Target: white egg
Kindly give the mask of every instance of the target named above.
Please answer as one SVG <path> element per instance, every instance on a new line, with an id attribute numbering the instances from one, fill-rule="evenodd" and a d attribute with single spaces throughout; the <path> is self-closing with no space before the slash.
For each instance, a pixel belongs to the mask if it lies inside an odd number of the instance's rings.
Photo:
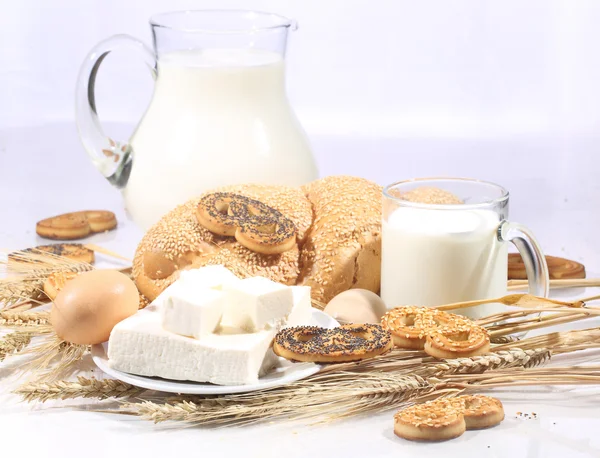
<path id="1" fill-rule="evenodd" d="M 330 301 L 325 308 L 324 311 L 342 324 L 349 323 L 363 324 L 367 323 L 374 324 L 380 324 L 381 318 L 387 311 L 386 305 L 378 295 L 368 290 L 362 289 L 350 289 L 339 294 Z"/>

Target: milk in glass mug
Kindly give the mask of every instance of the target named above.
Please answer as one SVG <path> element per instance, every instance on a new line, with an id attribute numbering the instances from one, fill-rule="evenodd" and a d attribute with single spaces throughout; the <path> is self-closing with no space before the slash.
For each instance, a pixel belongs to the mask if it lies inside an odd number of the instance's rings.
<path id="1" fill-rule="evenodd" d="M 479 180 L 456 178 L 432 178 L 403 181 L 387 186 L 384 190 L 382 232 L 382 270 L 381 297 L 389 308 L 404 305 L 433 306 L 451 303 L 501 297 L 507 294 L 508 242 L 512 242 L 518 249 L 525 263 L 531 294 L 546 297 L 549 291 L 548 269 L 541 249 L 531 232 L 524 226 L 507 221 L 508 214 L 509 194 L 503 187 Z M 403 198 L 405 194 L 418 188 L 440 189 L 451 193 L 463 202 L 459 204 L 419 203 Z M 504 306 L 497 304 L 486 304 L 475 307 L 461 309 L 456 312 L 476 319 L 503 311 Z"/>
<path id="2" fill-rule="evenodd" d="M 306 135 L 294 115 L 285 93 L 284 60 L 288 31 L 297 29 L 294 21 L 278 15 L 251 11 L 207 10 L 157 14 L 150 19 L 154 47 L 151 51 L 141 41 L 126 35 L 117 35 L 98 44 L 85 59 L 79 75 L 76 100 L 78 129 L 85 148 L 95 165 L 112 184 L 122 190 L 127 211 L 141 228 L 146 229 L 172 208 L 210 189 L 229 184 L 254 183 L 298 186 L 317 178 L 317 171 Z M 110 52 L 126 52 L 146 63 L 155 79 L 154 94 L 147 110 L 128 142 L 115 141 L 104 134 L 98 120 L 94 90 L 96 75 L 103 60 Z"/>

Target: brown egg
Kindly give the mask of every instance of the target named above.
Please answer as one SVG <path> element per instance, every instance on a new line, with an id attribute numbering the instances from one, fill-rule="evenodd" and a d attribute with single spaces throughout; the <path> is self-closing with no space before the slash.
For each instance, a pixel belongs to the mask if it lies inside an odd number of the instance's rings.
<path id="1" fill-rule="evenodd" d="M 370 291 L 363 289 L 350 289 L 335 296 L 325 307 L 324 312 L 328 314 L 341 323 L 374 324 L 379 324 L 382 316 L 387 312 L 386 306 L 382 299 L 376 294 Z"/>
<path id="2" fill-rule="evenodd" d="M 121 321 L 137 312 L 139 303 L 139 293 L 133 281 L 123 274 L 114 270 L 94 270 L 81 274 L 69 281 L 56 297 L 51 310 L 51 323 L 58 336 L 66 341 L 79 344 L 94 344 L 107 341 L 114 326 Z"/>

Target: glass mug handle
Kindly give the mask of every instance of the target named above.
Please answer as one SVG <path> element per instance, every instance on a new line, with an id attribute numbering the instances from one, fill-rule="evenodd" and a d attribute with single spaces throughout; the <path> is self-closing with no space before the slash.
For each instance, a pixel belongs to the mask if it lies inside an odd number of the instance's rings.
<path id="1" fill-rule="evenodd" d="M 120 189 L 126 186 L 131 170 L 133 157 L 131 147 L 125 142 L 119 142 L 107 137 L 104 133 L 98 118 L 95 97 L 95 82 L 100 65 L 108 54 L 115 51 L 131 51 L 141 56 L 143 60 L 150 69 L 154 78 L 156 74 L 156 59 L 154 53 L 142 42 L 128 35 L 121 34 L 113 36 L 97 44 L 86 57 L 81 67 L 78 78 L 76 90 L 76 121 L 80 137 L 86 151 L 96 167 L 110 183 Z"/>
<path id="2" fill-rule="evenodd" d="M 523 260 L 525 267 L 529 284 L 529 293 L 539 297 L 548 297 L 549 293 L 549 274 L 546 260 L 539 244 L 530 230 L 526 227 L 519 224 L 506 221 L 502 221 L 498 229 L 498 240 L 506 242 L 512 242 L 517 248 Z"/>

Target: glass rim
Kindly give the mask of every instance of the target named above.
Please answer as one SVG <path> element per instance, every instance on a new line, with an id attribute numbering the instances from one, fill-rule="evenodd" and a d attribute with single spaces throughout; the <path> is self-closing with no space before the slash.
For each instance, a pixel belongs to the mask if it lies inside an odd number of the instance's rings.
<path id="1" fill-rule="evenodd" d="M 407 207 L 426 209 L 455 210 L 466 210 L 488 208 L 496 205 L 505 203 L 509 198 L 509 191 L 499 184 L 489 181 L 463 177 L 445 177 L 432 177 L 416 178 L 398 181 L 388 185 L 383 188 L 383 193 L 384 197 Z M 500 197 L 492 200 L 470 204 L 431 204 L 419 202 L 412 202 L 390 194 L 390 190 L 397 186 L 410 183 L 429 182 L 434 182 L 436 181 L 447 181 L 480 184 L 491 186 L 499 190 L 501 193 Z"/>
<path id="2" fill-rule="evenodd" d="M 297 28 L 296 21 L 281 15 L 273 13 L 255 10 L 237 9 L 199 9 L 195 10 L 185 10 L 171 11 L 155 14 L 150 17 L 149 22 L 152 27 L 157 27 L 182 32 L 202 33 L 211 34 L 236 34 L 265 31 L 281 28 Z M 164 22 L 171 17 L 180 17 L 188 15 L 207 16 L 211 14 L 227 14 L 232 15 L 236 14 L 240 16 L 249 14 L 253 14 L 258 17 L 275 19 L 276 21 L 271 25 L 249 27 L 245 28 L 230 28 L 206 27 L 202 26 L 196 27 L 180 27 Z"/>

